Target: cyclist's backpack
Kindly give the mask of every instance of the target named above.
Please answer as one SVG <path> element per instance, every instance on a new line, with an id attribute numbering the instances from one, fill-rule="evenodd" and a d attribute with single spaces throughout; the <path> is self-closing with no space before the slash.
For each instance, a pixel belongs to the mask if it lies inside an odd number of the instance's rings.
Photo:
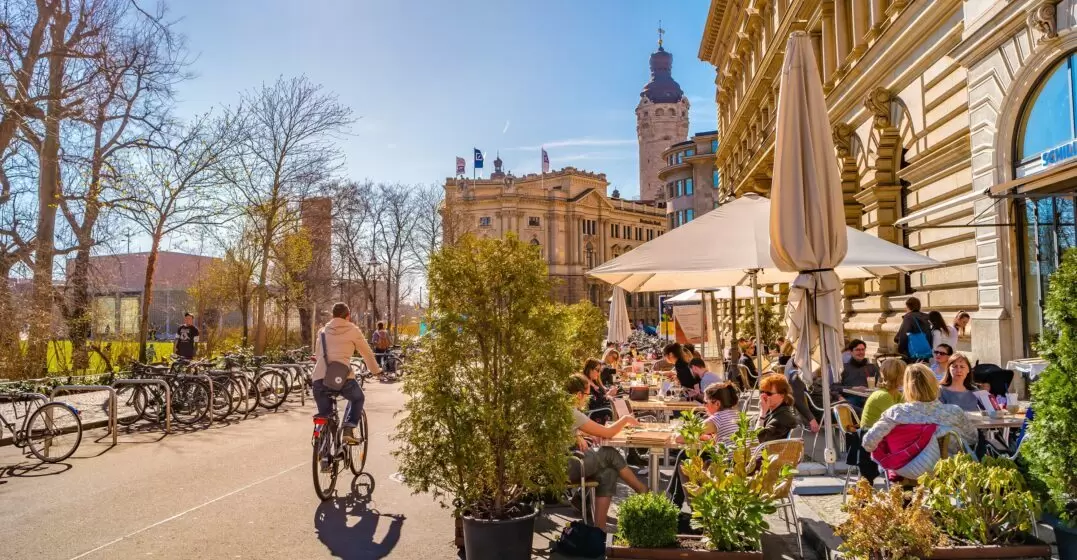
<path id="1" fill-rule="evenodd" d="M 381 330 L 379 330 L 374 332 L 374 343 L 375 349 L 379 352 L 386 352 L 390 347 L 390 342 L 388 333 Z"/>
<path id="2" fill-rule="evenodd" d="M 907 332 L 907 351 L 910 358 L 917 360 L 930 360 L 933 356 L 931 342 L 923 331 L 918 318 L 914 317 L 913 322 L 917 332 Z"/>
<path id="3" fill-rule="evenodd" d="M 330 361 L 328 358 L 325 333 L 324 330 L 320 334 L 324 360 L 326 369 L 323 381 L 325 388 L 334 391 L 340 391 L 348 380 L 351 369 L 349 365 L 339 362 Z"/>
<path id="4" fill-rule="evenodd" d="M 606 551 L 606 533 L 602 529 L 588 525 L 580 521 L 572 521 L 568 526 L 564 528 L 561 535 L 552 547 L 554 552 L 568 556 L 594 558 L 601 557 Z"/>

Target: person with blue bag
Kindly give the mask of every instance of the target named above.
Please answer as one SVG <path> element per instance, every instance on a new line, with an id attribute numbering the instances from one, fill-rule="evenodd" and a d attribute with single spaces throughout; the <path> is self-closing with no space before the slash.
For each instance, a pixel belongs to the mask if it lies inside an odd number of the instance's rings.
<path id="1" fill-rule="evenodd" d="M 933 356 L 933 349 L 931 337 L 931 324 L 927 314 L 921 312 L 921 301 L 915 297 L 909 297 L 905 303 L 907 312 L 904 316 L 894 341 L 898 346 L 898 352 L 906 358 L 907 363 L 929 363 Z"/>

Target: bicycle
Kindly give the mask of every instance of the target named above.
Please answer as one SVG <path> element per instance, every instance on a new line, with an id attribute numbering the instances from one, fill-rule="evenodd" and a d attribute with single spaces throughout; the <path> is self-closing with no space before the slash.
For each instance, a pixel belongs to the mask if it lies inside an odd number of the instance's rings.
<path id="1" fill-rule="evenodd" d="M 24 421 L 20 429 L 0 412 L 0 437 L 5 426 L 13 435 L 13 444 L 20 449 L 27 448 L 40 462 L 55 463 L 66 460 L 78 449 L 82 438 L 82 426 L 79 411 L 67 403 L 51 402 L 42 394 L 20 392 L 0 395 L 0 403 L 11 403 L 15 409 L 15 421 L 19 418 L 17 405 L 22 404 Z M 45 402 L 34 409 L 34 403 Z"/>
<path id="2" fill-rule="evenodd" d="M 362 411 L 355 433 L 358 443 L 349 445 L 342 442 L 343 426 L 338 422 L 337 392 L 330 392 L 331 402 L 331 409 L 328 417 L 314 416 L 314 429 L 312 437 L 312 466 L 315 492 L 322 501 L 329 499 L 335 486 L 338 475 L 347 467 L 356 476 L 363 474 L 368 446 L 368 427 L 366 411 Z M 345 410 L 345 416 L 348 414 L 351 404 Z M 371 493 L 373 490 L 373 477 L 371 477 Z"/>

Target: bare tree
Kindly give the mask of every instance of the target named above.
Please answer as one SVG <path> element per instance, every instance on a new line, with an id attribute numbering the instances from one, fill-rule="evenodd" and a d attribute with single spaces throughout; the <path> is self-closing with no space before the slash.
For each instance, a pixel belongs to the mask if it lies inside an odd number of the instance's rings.
<path id="1" fill-rule="evenodd" d="M 229 167 L 227 178 L 252 223 L 256 224 L 260 246 L 255 303 L 255 352 L 263 352 L 266 341 L 266 309 L 271 251 L 274 244 L 291 224 L 287 223 L 289 205 L 298 202 L 316 185 L 327 179 L 342 166 L 342 158 L 334 139 L 352 123 L 351 110 L 339 102 L 336 97 L 303 77 L 289 79 L 280 78 L 276 83 L 245 94 L 240 108 L 234 113 L 237 121 L 243 123 L 243 137 L 236 164 Z"/>
<path id="2" fill-rule="evenodd" d="M 229 206 L 223 202 L 219 189 L 224 183 L 219 170 L 223 160 L 231 153 L 238 140 L 236 129 L 228 119 L 202 115 L 167 139 L 167 146 L 141 151 L 141 157 L 126 182 L 128 199 L 119 203 L 119 211 L 140 230 L 150 237 L 151 243 L 146 267 L 139 323 L 140 360 L 145 362 L 150 312 L 153 296 L 153 286 L 161 243 L 164 237 L 196 227 L 218 225 L 232 217 Z"/>
<path id="3" fill-rule="evenodd" d="M 333 201 L 333 238 L 337 275 L 342 287 L 352 290 L 357 282 L 361 286 L 366 307 L 373 311 L 375 321 L 381 318 L 377 310 L 377 286 L 375 282 L 374 268 L 370 265 L 373 249 L 375 230 L 375 212 L 371 204 L 375 191 L 375 186 L 369 181 L 361 183 L 350 181 L 330 186 L 329 191 Z M 341 296 L 355 309 L 354 303 Z"/>
<path id="4" fill-rule="evenodd" d="M 379 185 L 375 190 L 375 196 L 373 200 L 374 220 L 373 250 L 380 268 L 384 271 L 384 282 L 386 313 L 391 322 L 394 335 L 399 332 L 399 305 L 401 298 L 406 296 L 402 287 L 407 279 L 417 270 L 416 261 L 412 258 L 413 236 L 416 226 L 416 209 L 415 198 L 410 187 L 398 184 L 393 185 Z"/>
<path id="5" fill-rule="evenodd" d="M 434 184 L 417 190 L 414 197 L 415 209 L 415 224 L 410 251 L 416 266 L 424 276 L 427 275 L 430 258 L 441 246 L 444 240 L 442 213 L 444 197 L 444 190 L 442 186 Z"/>

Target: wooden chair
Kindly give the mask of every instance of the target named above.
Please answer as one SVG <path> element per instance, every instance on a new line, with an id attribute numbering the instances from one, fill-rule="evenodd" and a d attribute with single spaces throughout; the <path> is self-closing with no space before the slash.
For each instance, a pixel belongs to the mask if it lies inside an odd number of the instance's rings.
<path id="1" fill-rule="evenodd" d="M 787 464 L 795 469 L 803 459 L 804 449 L 804 440 L 799 438 L 790 438 L 788 439 L 775 440 L 762 444 L 759 449 L 760 453 L 765 450 L 770 456 L 777 457 L 770 467 L 780 469 Z M 786 523 L 793 525 L 798 539 L 799 556 L 803 559 L 803 547 L 800 524 L 795 505 L 794 478 L 790 478 L 776 489 L 774 496 L 777 501 L 776 506 Z"/>

